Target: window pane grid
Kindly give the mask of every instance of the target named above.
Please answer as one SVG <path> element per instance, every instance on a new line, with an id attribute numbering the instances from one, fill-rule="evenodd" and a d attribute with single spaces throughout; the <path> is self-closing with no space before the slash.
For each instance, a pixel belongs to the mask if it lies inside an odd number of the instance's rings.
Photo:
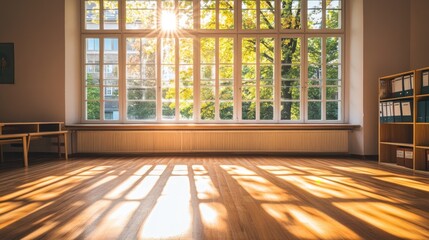
<path id="1" fill-rule="evenodd" d="M 283 0 L 279 2 L 266 0 L 229 1 L 225 0 L 199 0 L 198 9 L 194 10 L 194 0 L 125 0 L 121 6 L 118 0 L 91 1 L 85 0 L 82 13 L 85 20 L 82 25 L 83 30 L 93 31 L 92 37 L 85 37 L 84 74 L 84 84 L 85 120 L 106 121 L 133 121 L 216 122 L 229 121 L 272 122 L 342 121 L 344 82 L 343 76 L 342 33 L 331 30 L 342 30 L 342 0 Z M 162 35 L 162 13 L 170 10 L 176 17 L 177 33 Z M 152 57 L 144 56 L 149 50 L 143 50 L 143 42 L 152 41 Z M 119 50 L 119 38 L 111 37 L 113 32 L 119 33 L 126 43 L 124 50 Z M 280 36 L 268 37 L 257 30 L 271 30 Z M 139 40 L 139 49 L 133 49 L 129 44 L 131 40 Z M 139 32 L 140 37 L 129 37 L 133 30 L 156 30 Z M 234 51 L 234 38 L 239 39 L 241 48 Z M 213 41 L 213 48 L 203 45 L 205 39 Z M 299 30 L 296 35 L 289 34 L 288 30 Z M 120 21 L 124 21 L 124 32 L 119 27 Z M 239 27 L 233 31 L 237 18 Z M 124 69 L 123 77 L 119 73 L 119 69 Z M 301 11 L 307 17 L 301 19 Z M 122 112 L 126 115 L 122 118 L 118 112 Z M 236 13 L 234 6 L 240 6 Z M 208 15 L 203 15 L 203 11 L 208 11 Z M 121 12 L 126 16 L 120 17 Z"/>

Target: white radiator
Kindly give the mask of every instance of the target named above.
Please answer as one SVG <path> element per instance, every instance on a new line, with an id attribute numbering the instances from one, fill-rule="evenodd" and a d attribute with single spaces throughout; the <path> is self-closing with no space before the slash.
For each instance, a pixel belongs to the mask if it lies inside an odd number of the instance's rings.
<path id="1" fill-rule="evenodd" d="M 77 131 L 76 146 L 77 153 L 172 153 L 181 152 L 185 153 L 194 152 L 284 152 L 301 153 L 305 152 L 318 153 L 348 153 L 348 130 L 289 130 L 285 131 L 271 130 L 257 130 L 235 131 L 228 130 L 218 131 L 208 131 L 204 130 L 198 131 L 122 131 Z"/>

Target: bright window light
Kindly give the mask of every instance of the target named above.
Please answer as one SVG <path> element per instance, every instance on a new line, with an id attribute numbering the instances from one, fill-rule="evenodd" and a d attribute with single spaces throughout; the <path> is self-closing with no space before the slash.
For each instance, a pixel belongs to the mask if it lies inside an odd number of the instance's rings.
<path id="1" fill-rule="evenodd" d="M 176 29 L 176 15 L 171 11 L 163 11 L 162 14 L 161 20 L 161 24 L 162 30 L 167 31 L 175 31 Z"/>

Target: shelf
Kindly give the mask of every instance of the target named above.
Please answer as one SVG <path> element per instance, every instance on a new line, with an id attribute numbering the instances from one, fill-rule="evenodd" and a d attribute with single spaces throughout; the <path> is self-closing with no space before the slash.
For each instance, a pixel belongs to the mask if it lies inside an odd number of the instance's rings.
<path id="1" fill-rule="evenodd" d="M 413 125 L 413 122 L 383 122 L 379 124 L 386 124 L 401 125 Z M 429 122 L 428 123 L 429 125 Z"/>
<path id="2" fill-rule="evenodd" d="M 429 146 L 416 146 L 416 148 L 423 149 L 428 149 L 429 151 Z"/>
<path id="3" fill-rule="evenodd" d="M 413 100 L 413 96 L 412 95 L 410 96 L 405 96 L 401 97 L 389 98 L 380 99 L 380 102 L 394 101 L 403 100 Z"/>
<path id="4" fill-rule="evenodd" d="M 416 98 L 424 98 L 429 97 L 429 94 L 418 94 L 417 93 Z"/>
<path id="5" fill-rule="evenodd" d="M 415 170 L 415 173 L 429 175 L 429 170 Z"/>
<path id="6" fill-rule="evenodd" d="M 411 143 L 405 143 L 389 142 L 380 142 L 380 144 L 395 146 L 411 147 L 411 149 L 414 145 Z"/>
<path id="7" fill-rule="evenodd" d="M 428 125 L 429 127 L 429 122 L 416 122 L 416 125 L 424 125 L 422 126 Z"/>

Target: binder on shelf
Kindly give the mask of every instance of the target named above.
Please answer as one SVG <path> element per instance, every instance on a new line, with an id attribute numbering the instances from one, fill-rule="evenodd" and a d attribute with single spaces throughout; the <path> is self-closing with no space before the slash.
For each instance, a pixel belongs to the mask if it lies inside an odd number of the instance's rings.
<path id="1" fill-rule="evenodd" d="M 397 165 L 404 166 L 405 162 L 405 149 L 400 147 L 397 147 L 396 150 L 396 161 Z"/>
<path id="2" fill-rule="evenodd" d="M 403 83 L 403 79 L 402 76 L 400 77 L 398 77 L 392 80 L 391 86 L 392 92 L 392 96 L 395 97 L 401 97 L 404 93 Z"/>
<path id="3" fill-rule="evenodd" d="M 393 102 L 391 101 L 387 102 L 386 101 L 387 107 L 387 113 L 386 122 L 394 122 L 393 106 Z"/>
<path id="4" fill-rule="evenodd" d="M 383 80 L 380 82 L 380 86 L 379 99 L 384 99 L 389 97 L 390 96 L 390 92 L 389 91 L 391 88 L 389 83 L 391 82 L 387 80 Z"/>
<path id="5" fill-rule="evenodd" d="M 407 75 L 403 76 L 403 96 L 409 96 L 413 95 L 413 82 L 414 78 L 412 74 Z"/>
<path id="6" fill-rule="evenodd" d="M 426 101 L 422 100 L 423 101 L 418 101 L 417 106 L 417 122 L 426 122 Z"/>
<path id="7" fill-rule="evenodd" d="M 382 102 L 383 110 L 382 109 L 383 113 L 383 122 L 387 122 L 388 121 L 387 108 L 387 102 Z"/>
<path id="8" fill-rule="evenodd" d="M 402 113 L 401 120 L 404 122 L 413 122 L 413 112 L 412 101 L 404 100 L 405 101 L 401 101 L 401 109 Z"/>
<path id="9" fill-rule="evenodd" d="M 380 102 L 379 105 L 379 114 L 380 120 L 379 118 L 380 123 L 384 123 L 383 108 L 383 102 Z"/>
<path id="10" fill-rule="evenodd" d="M 405 167 L 413 169 L 413 149 L 411 148 L 405 148 L 404 151 L 404 165 Z"/>
<path id="11" fill-rule="evenodd" d="M 402 122 L 402 116 L 401 103 L 400 101 L 397 101 L 393 102 L 393 110 L 394 122 Z"/>
<path id="12" fill-rule="evenodd" d="M 429 100 L 425 100 L 425 104 L 426 102 L 425 107 L 426 111 L 425 112 L 425 121 L 428 122 L 429 122 Z"/>
<path id="13" fill-rule="evenodd" d="M 422 72 L 422 81 L 421 86 L 422 84 L 421 93 L 424 94 L 428 94 L 429 92 L 429 71 L 424 71 L 426 72 Z"/>

